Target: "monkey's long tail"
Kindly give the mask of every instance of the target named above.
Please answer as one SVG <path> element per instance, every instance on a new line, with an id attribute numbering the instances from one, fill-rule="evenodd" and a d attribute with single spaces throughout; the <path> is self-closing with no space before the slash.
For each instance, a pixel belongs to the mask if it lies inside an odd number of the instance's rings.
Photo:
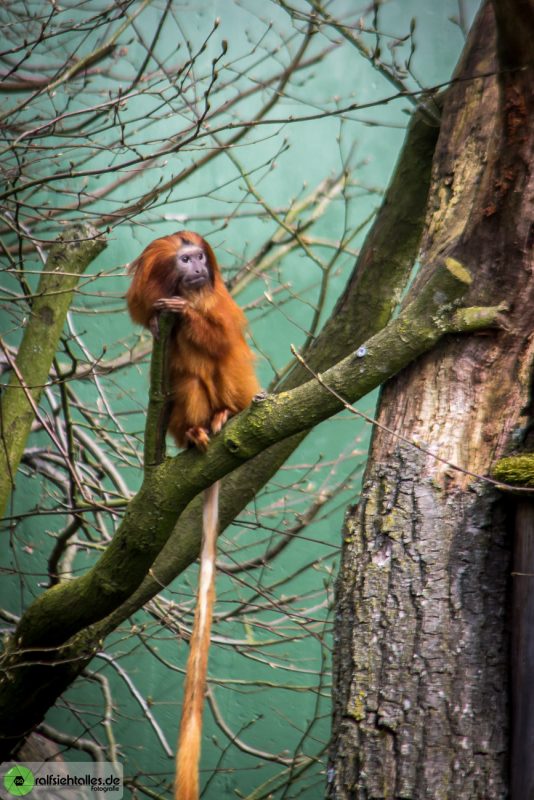
<path id="1" fill-rule="evenodd" d="M 202 714 L 204 701 L 209 647 L 215 589 L 215 564 L 218 515 L 219 481 L 204 491 L 203 535 L 201 552 L 199 586 L 187 667 L 182 714 L 178 743 L 176 767 L 175 800 L 199 800 L 199 768 L 202 727 Z"/>

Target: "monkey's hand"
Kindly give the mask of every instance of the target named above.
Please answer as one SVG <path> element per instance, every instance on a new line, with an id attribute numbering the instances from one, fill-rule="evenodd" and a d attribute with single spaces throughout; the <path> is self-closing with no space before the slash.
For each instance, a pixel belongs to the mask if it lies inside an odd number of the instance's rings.
<path id="1" fill-rule="evenodd" d="M 153 313 L 149 321 L 148 326 L 153 336 L 157 340 L 159 337 L 159 314 L 164 311 L 175 313 L 183 313 L 189 305 L 187 300 L 179 296 L 175 296 L 170 298 L 161 298 L 155 301 L 152 307 L 153 309 Z"/>
<path id="2" fill-rule="evenodd" d="M 153 308 L 157 311 L 166 311 L 174 313 L 183 313 L 189 305 L 187 300 L 178 296 L 167 298 L 162 298 L 154 302 Z"/>

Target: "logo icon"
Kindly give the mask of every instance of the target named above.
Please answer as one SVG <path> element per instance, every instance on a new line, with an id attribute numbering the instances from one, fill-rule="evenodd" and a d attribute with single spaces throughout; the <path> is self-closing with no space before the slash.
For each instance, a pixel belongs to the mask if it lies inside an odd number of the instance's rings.
<path id="1" fill-rule="evenodd" d="M 20 765 L 15 765 L 6 772 L 3 780 L 4 786 L 8 793 L 15 797 L 21 797 L 27 795 L 34 788 L 35 780 L 32 772 L 27 767 Z"/>

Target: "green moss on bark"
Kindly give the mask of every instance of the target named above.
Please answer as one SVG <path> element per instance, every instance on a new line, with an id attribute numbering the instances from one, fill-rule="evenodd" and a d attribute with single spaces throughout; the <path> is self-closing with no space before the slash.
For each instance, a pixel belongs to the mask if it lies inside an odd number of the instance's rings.
<path id="1" fill-rule="evenodd" d="M 502 482 L 527 487 L 534 487 L 534 454 L 523 454 L 519 455 L 503 458 L 494 466 L 492 474 L 494 478 Z"/>

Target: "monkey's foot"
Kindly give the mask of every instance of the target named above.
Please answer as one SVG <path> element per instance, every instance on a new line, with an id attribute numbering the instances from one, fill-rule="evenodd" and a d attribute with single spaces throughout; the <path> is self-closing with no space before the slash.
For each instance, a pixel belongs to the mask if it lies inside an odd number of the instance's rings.
<path id="1" fill-rule="evenodd" d="M 181 297 L 175 296 L 170 298 L 160 298 L 154 302 L 154 309 L 161 311 L 167 311 L 175 313 L 181 313 L 188 307 L 188 301 Z"/>
<path id="2" fill-rule="evenodd" d="M 215 413 L 212 418 L 211 423 L 211 429 L 212 433 L 218 433 L 222 428 L 227 421 L 230 415 L 230 411 L 228 409 L 224 409 Z"/>
<path id="3" fill-rule="evenodd" d="M 188 429 L 185 434 L 186 440 L 202 451 L 207 450 L 209 443 L 209 432 L 204 428 L 199 426 L 195 426 Z"/>

